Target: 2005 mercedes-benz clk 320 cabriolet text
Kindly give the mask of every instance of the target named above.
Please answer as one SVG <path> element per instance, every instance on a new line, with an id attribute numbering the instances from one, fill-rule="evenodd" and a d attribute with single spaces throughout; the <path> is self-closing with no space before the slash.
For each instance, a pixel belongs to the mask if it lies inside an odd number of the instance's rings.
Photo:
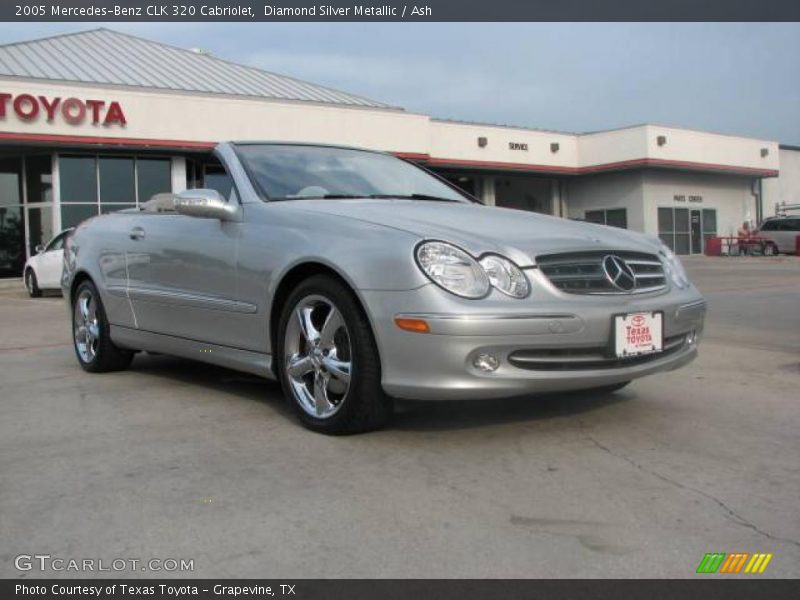
<path id="1" fill-rule="evenodd" d="M 67 242 L 62 284 L 69 305 L 77 360 L 86 371 L 97 372 L 126 368 L 137 350 L 192 358 L 278 379 L 304 425 L 329 434 L 362 431 L 381 426 L 391 414 L 393 398 L 434 400 L 501 397 L 584 389 L 616 390 L 637 377 L 678 368 L 695 358 L 706 306 L 674 254 L 657 240 L 637 233 L 516 210 L 484 206 L 426 170 L 385 153 L 330 146 L 249 142 L 219 144 L 214 153 L 219 162 L 201 188 L 156 198 L 139 208 L 93 218 L 81 224 Z"/>

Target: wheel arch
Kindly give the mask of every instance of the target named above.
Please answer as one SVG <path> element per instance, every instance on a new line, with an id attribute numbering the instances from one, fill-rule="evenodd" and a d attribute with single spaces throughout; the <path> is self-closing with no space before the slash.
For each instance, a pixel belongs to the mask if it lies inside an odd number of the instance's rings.
<path id="1" fill-rule="evenodd" d="M 81 270 L 76 272 L 74 276 L 70 285 L 69 295 L 69 299 L 70 307 L 74 303 L 75 293 L 80 284 L 87 280 L 95 284 L 92 278 L 88 272 Z"/>
<path id="2" fill-rule="evenodd" d="M 270 351 L 273 356 L 272 367 L 274 375 L 278 377 L 276 370 L 276 356 L 278 327 L 281 314 L 291 292 L 303 281 L 315 275 L 328 275 L 337 280 L 349 290 L 355 299 L 358 306 L 370 325 L 374 337 L 375 329 L 370 312 L 366 308 L 365 304 L 354 285 L 341 273 L 336 269 L 329 265 L 319 261 L 309 260 L 294 265 L 283 274 L 272 296 L 269 317 L 269 333 Z"/>

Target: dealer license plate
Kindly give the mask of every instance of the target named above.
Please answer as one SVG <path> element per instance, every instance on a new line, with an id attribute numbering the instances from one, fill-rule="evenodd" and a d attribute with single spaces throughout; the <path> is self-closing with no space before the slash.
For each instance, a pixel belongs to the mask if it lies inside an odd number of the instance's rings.
<path id="1" fill-rule="evenodd" d="M 615 316 L 615 349 L 617 357 L 629 357 L 660 352 L 663 348 L 663 331 L 662 326 L 663 316 L 662 312 L 641 312 Z"/>

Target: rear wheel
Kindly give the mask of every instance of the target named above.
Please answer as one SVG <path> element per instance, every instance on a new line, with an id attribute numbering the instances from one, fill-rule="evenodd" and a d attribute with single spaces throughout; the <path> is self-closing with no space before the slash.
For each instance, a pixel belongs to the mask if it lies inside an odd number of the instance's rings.
<path id="1" fill-rule="evenodd" d="M 377 429 L 386 423 L 392 412 L 392 400 L 384 394 L 381 384 L 381 370 L 377 347 L 368 321 L 356 299 L 348 288 L 331 276 L 317 275 L 301 283 L 289 296 L 282 312 L 278 334 L 278 347 L 275 357 L 282 386 L 300 420 L 311 430 L 329 434 L 347 434 Z"/>
<path id="2" fill-rule="evenodd" d="M 110 328 L 102 302 L 96 288 L 91 281 L 87 280 L 80 284 L 75 292 L 72 311 L 73 337 L 75 352 L 81 367 L 88 372 L 106 372 L 124 369 L 128 367 L 133 357 L 133 352 L 116 347 L 110 339 Z"/>
<path id="3" fill-rule="evenodd" d="M 30 297 L 35 298 L 41 297 L 42 293 L 38 286 L 38 282 L 35 273 L 32 268 L 28 268 L 25 273 L 25 283 L 26 289 Z"/>

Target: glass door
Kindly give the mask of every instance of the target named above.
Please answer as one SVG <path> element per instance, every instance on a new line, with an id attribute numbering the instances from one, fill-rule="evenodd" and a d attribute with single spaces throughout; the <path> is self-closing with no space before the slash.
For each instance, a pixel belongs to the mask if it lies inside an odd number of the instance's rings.
<path id="1" fill-rule="evenodd" d="M 7 277 L 20 277 L 26 260 L 25 245 L 25 223 L 23 206 L 22 159 L 18 156 L 0 157 L 0 278 Z"/>
<path id="2" fill-rule="evenodd" d="M 55 233 L 53 226 L 53 209 L 52 205 L 26 206 L 26 213 L 28 228 L 28 242 L 27 246 L 30 257 L 38 253 L 37 248 L 43 247 L 54 237 Z"/>
<path id="3" fill-rule="evenodd" d="M 52 175 L 52 156 L 48 154 L 41 155 L 25 155 L 24 160 L 25 178 L 24 176 L 26 202 L 25 206 L 26 216 L 26 245 L 29 257 L 35 255 L 37 246 L 45 246 L 57 232 L 54 228 Z"/>
<path id="4" fill-rule="evenodd" d="M 701 211 L 696 209 L 691 210 L 690 221 L 691 249 L 691 254 L 701 254 L 703 251 L 703 239 L 702 232 Z"/>

